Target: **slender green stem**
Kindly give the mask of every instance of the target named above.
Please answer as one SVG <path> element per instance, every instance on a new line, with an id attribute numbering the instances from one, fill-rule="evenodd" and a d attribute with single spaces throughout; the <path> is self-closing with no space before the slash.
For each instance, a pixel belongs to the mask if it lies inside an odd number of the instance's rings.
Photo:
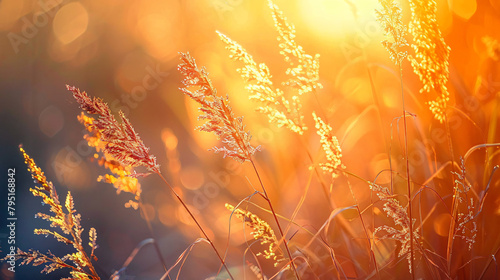
<path id="1" fill-rule="evenodd" d="M 170 189 L 175 196 L 185 209 L 191 217 L 192 219 L 200 230 L 205 238 L 210 244 L 215 252 L 221 263 L 223 265 L 231 279 L 234 280 L 234 278 L 231 273 L 224 260 L 207 234 L 199 223 L 198 221 L 188 207 L 182 199 L 168 182 L 159 171 L 157 174 L 164 182 Z"/>
<path id="2" fill-rule="evenodd" d="M 265 197 L 269 205 L 269 206 L 274 218 L 277 225 L 282 238 L 283 238 L 283 242 L 290 260 L 290 265 L 295 275 L 296 279 L 300 279 L 300 278 L 297 271 L 291 254 L 288 246 L 286 238 L 280 224 L 277 216 L 270 199 L 267 193 L 262 181 L 259 173 L 253 160 L 251 158 L 250 161 L 254 169 L 257 176 Z"/>

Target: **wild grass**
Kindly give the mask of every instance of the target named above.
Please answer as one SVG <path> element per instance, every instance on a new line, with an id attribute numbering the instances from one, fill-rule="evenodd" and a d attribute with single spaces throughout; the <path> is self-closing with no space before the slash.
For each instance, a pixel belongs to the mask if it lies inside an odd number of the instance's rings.
<path id="1" fill-rule="evenodd" d="M 89 133 L 83 137 L 97 150 L 94 159 L 111 172 L 97 179 L 114 185 L 118 193 L 129 193 L 133 197 L 124 205 L 145 213 L 142 193 L 147 187 L 140 184 L 141 178 L 153 174 L 158 176 L 187 213 L 200 234 L 175 260 L 164 258 L 149 219 L 145 218 L 150 237 L 135 249 L 119 271 L 125 270 L 143 246 L 152 243 L 165 272 L 158 279 L 182 278 L 193 248 L 203 243 L 209 244 L 220 265 L 210 279 L 497 279 L 500 238 L 490 220 L 498 222 L 498 189 L 500 182 L 497 172 L 499 159 L 497 125 L 499 96 L 478 105 L 485 110 L 481 121 L 454 105 L 463 101 L 450 81 L 449 66 L 453 46 L 447 45 L 438 25 L 436 1 L 409 0 L 408 20 L 397 1 L 380 0 L 380 8 L 374 12 L 386 38 L 382 43 L 394 65 L 372 66 L 361 59 L 357 61 L 368 74 L 364 77 L 372 90 L 365 95 L 374 97 L 373 104 L 361 109 L 358 115 L 340 116 L 342 105 L 324 102 L 328 96 L 337 94 L 336 89 L 326 86 L 328 78 L 320 78 L 319 55 L 309 55 L 299 43 L 294 26 L 272 0 L 267 4 L 277 33 L 279 52 L 286 65 L 281 81 L 272 75 L 267 63 L 257 63 L 247 49 L 221 32 L 217 32 L 244 83 L 250 100 L 255 102 L 256 111 L 265 115 L 270 125 L 286 129 L 276 130 L 282 142 L 267 144 L 274 147 L 282 145 L 285 152 L 275 151 L 253 139 L 248 128 L 254 127 L 252 122 L 245 121 L 229 103 L 236 93 L 220 96 L 205 67 L 200 67 L 191 54 L 181 52 L 178 69 L 183 78 L 180 91 L 199 106 L 200 131 L 215 134 L 221 144 L 209 149 L 243 165 L 245 184 L 229 184 L 227 188 L 245 188 L 227 202 L 210 201 L 211 208 L 224 206 L 231 212 L 218 214 L 227 217 L 226 247 L 215 243 L 215 226 L 208 231 L 204 215 L 198 216 L 177 188 L 163 174 L 157 161 L 125 115 L 120 111 L 118 121 L 105 102 L 71 86 L 67 87 L 83 111 L 78 118 Z M 43 229 L 34 230 L 36 234 L 50 235 L 74 248 L 77 252 L 61 257 L 32 250 L 17 252 L 23 264 L 46 265 L 42 272 L 49 273 L 56 269 L 69 268 L 72 279 L 101 279 L 92 265 L 97 256 L 96 229 L 89 229 L 89 249 L 82 245 L 82 231 L 71 195 L 67 195 L 64 212 L 54 187 L 21 147 L 30 172 L 38 185 L 30 191 L 51 206 L 52 215 L 38 214 L 60 232 Z M 373 67 L 392 74 L 399 95 L 388 97 L 400 104 L 397 111 L 390 110 L 380 97 L 387 94 L 372 76 Z M 162 133 L 170 163 L 166 170 L 175 175 L 180 168 L 176 134 L 169 129 Z M 495 38 L 483 37 L 488 59 L 498 61 L 500 46 Z M 471 131 L 455 131 L 457 120 L 482 132 L 471 141 L 462 141 L 462 135 Z M 368 133 L 370 126 L 377 126 L 378 137 Z M 145 172 L 136 173 L 137 168 L 146 168 Z M 244 240 L 234 247 L 234 239 Z M 111 279 L 121 279 L 117 271 Z M 406 81 L 418 79 L 419 85 Z M 333 100 L 344 102 L 348 97 Z M 374 113 L 377 121 L 370 120 Z"/>

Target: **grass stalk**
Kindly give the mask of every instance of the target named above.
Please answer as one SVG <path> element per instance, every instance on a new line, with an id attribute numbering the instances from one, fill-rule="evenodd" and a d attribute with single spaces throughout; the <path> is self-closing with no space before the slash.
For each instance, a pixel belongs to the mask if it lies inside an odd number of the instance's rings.
<path id="1" fill-rule="evenodd" d="M 156 240 L 157 240 L 154 234 L 151 223 L 146 211 L 145 212 L 144 206 L 142 201 L 142 197 L 140 197 L 139 200 L 139 206 L 140 210 L 143 215 L 146 222 L 149 233 L 153 241 L 152 243 L 154 247 L 160 261 L 165 271 L 167 271 L 168 270 L 165 261 L 158 244 Z"/>
<path id="2" fill-rule="evenodd" d="M 371 240 L 368 233 L 364 220 L 362 216 L 362 213 L 359 207 L 358 201 L 355 196 L 354 191 L 353 191 L 350 183 L 348 181 L 349 189 L 350 191 L 355 203 L 355 208 L 358 213 L 366 239 L 368 243 L 368 246 L 370 254 L 370 258 L 372 261 L 374 265 L 376 273 L 378 279 L 381 279 L 380 274 L 375 256 L 374 252 L 373 252 Z"/>
<path id="3" fill-rule="evenodd" d="M 160 172 L 155 173 L 159 176 L 170 189 L 175 196 L 185 209 L 202 233 L 205 239 L 208 241 L 215 252 L 221 263 L 223 267 L 224 267 L 228 274 L 231 279 L 234 280 L 234 278 L 231 273 L 224 260 L 221 256 L 211 239 L 209 237 L 192 212 L 182 199 L 168 182 Z"/>
<path id="4" fill-rule="evenodd" d="M 500 95 L 497 93 L 495 96 L 495 102 L 493 110 L 490 119 L 487 138 L 487 143 L 494 143 L 497 127 L 497 123 L 500 99 Z M 493 168 L 493 166 L 490 160 L 490 158 L 493 154 L 494 153 L 493 148 L 489 147 L 491 148 L 487 148 L 487 154 L 486 152 L 487 157 L 486 166 L 484 174 L 484 178 L 483 183 L 486 184 Z"/>
<path id="5" fill-rule="evenodd" d="M 451 221 L 449 230 L 448 234 L 447 247 L 447 264 L 448 272 L 451 276 L 451 271 L 453 248 L 453 244 L 455 231 L 456 221 L 457 217 L 456 214 L 458 210 L 458 205 L 456 197 L 457 197 L 457 188 L 454 187 L 455 181 L 455 162 L 454 157 L 453 146 L 451 140 L 451 133 L 450 129 L 449 122 L 447 115 L 445 113 L 445 126 L 447 135 L 448 143 L 448 147 L 450 151 L 451 155 L 452 180 L 453 184 L 453 191 L 451 213 Z"/>
<path id="6" fill-rule="evenodd" d="M 413 244 L 414 236 L 413 227 L 412 204 L 410 170 L 408 153 L 409 155 L 408 144 L 407 126 L 406 115 L 406 111 L 404 94 L 403 79 L 403 71 L 401 62 L 399 62 L 398 65 L 399 66 L 400 78 L 401 91 L 402 101 L 403 117 L 405 154 L 407 182 L 408 206 L 409 229 L 410 233 L 409 232 L 410 238 L 410 270 L 411 278 L 415 280 L 414 259 L 414 251 Z"/>
<path id="7" fill-rule="evenodd" d="M 271 211 L 279 230 L 280 234 L 283 239 L 283 242 L 288 256 L 290 260 L 290 266 L 292 267 L 292 271 L 293 271 L 296 278 L 296 279 L 300 279 L 300 278 L 297 271 L 291 254 L 288 245 L 286 238 L 282 229 L 279 221 L 275 211 L 262 181 L 259 173 L 253 160 L 252 158 L 250 161 L 257 176 L 265 197 L 267 201 Z"/>

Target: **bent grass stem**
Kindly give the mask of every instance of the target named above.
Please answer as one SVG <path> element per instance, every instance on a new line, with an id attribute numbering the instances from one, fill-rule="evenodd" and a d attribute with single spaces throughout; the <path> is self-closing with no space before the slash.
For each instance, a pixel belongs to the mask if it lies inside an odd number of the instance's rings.
<path id="1" fill-rule="evenodd" d="M 451 216 L 452 216 L 449 230 L 448 234 L 447 251 L 447 257 L 448 273 L 452 272 L 451 271 L 452 260 L 453 248 L 453 244 L 455 232 L 456 220 L 457 219 L 456 214 L 458 210 L 458 204 L 456 201 L 457 192 L 457 188 L 453 187 L 452 208 Z M 455 164 L 453 147 L 451 139 L 451 133 L 449 123 L 449 119 L 445 113 L 445 124 L 447 136 L 448 147 L 450 151 L 451 157 L 452 179 L 453 184 L 455 184 Z"/>
<path id="2" fill-rule="evenodd" d="M 412 206 L 411 183 L 410 176 L 409 159 L 408 155 L 409 153 L 408 146 L 407 125 L 406 116 L 407 114 L 405 106 L 404 90 L 403 79 L 403 74 L 402 63 L 400 62 L 398 63 L 400 75 L 401 93 L 402 99 L 403 121 L 404 129 L 405 153 L 404 155 L 406 163 L 407 188 L 408 198 L 408 215 L 409 221 L 410 249 L 410 270 L 411 278 L 415 280 L 414 259 L 414 249 L 413 244 L 414 238 L 413 225 Z"/>
<path id="3" fill-rule="evenodd" d="M 262 181 L 259 173 L 253 160 L 254 159 L 250 159 L 250 161 L 257 176 L 262 189 L 266 200 L 268 203 L 273 216 L 277 225 L 282 238 L 283 238 L 283 242 L 290 260 L 290 265 L 295 275 L 296 279 L 300 279 L 300 278 L 297 271 L 291 254 L 288 246 L 286 238 L 280 224 L 277 216 L 270 199 L 267 193 Z"/>
<path id="4" fill-rule="evenodd" d="M 142 198 L 140 198 L 139 201 L 139 206 L 140 210 L 142 213 L 146 222 L 149 233 L 151 235 L 152 239 L 152 243 L 154 247 L 160 261 L 165 271 L 167 271 L 168 270 L 164 259 L 158 244 L 152 228 L 151 222 L 142 202 Z"/>
<path id="5" fill-rule="evenodd" d="M 234 280 L 234 278 L 231 273 L 224 260 L 221 256 L 211 239 L 210 239 L 205 231 L 188 207 L 182 199 L 168 182 L 160 172 L 156 172 L 156 173 L 164 182 L 170 189 L 175 196 L 185 209 L 202 233 L 204 237 L 210 244 L 215 252 L 221 263 L 224 267 L 228 274 L 231 279 Z"/>

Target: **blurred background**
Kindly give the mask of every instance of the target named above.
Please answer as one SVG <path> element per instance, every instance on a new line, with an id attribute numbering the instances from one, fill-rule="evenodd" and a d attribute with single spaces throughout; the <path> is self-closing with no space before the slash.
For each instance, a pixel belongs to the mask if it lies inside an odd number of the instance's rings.
<path id="1" fill-rule="evenodd" d="M 226 202 L 234 205 L 258 188 L 257 179 L 250 165 L 237 163 L 206 150 L 218 144 L 214 135 L 193 130 L 199 124 L 197 106 L 178 90 L 182 77 L 178 72 L 179 52 L 190 52 L 200 66 L 206 66 L 212 80 L 220 95 L 228 95 L 235 114 L 243 117 L 247 128 L 253 136 L 253 145 L 262 145 L 263 151 L 257 154 L 258 167 L 279 213 L 290 216 L 309 182 L 311 161 L 300 143 L 304 143 L 316 158 L 320 147 L 310 112 L 319 111 L 326 115 L 342 146 L 344 163 L 351 171 L 367 180 L 388 183 L 388 176 L 377 176 L 380 171 L 388 168 L 388 149 L 394 165 L 402 170 L 402 146 L 394 119 L 401 116 L 401 94 L 398 73 L 380 42 L 384 39 L 381 28 L 375 18 L 374 9 L 379 8 L 376 0 L 275 0 L 277 4 L 297 30 L 297 41 L 308 54 L 321 54 L 320 78 L 324 88 L 314 95 L 304 97 L 303 104 L 309 130 L 302 139 L 268 123 L 266 117 L 254 111 L 256 104 L 248 100 L 248 94 L 236 70 L 241 65 L 229 59 L 229 54 L 215 32 L 220 31 L 245 47 L 258 63 L 266 62 L 277 84 L 284 79 L 287 66 L 280 55 L 273 20 L 266 0 L 173 0 L 127 1 L 1 0 L 0 5 L 0 66 L 1 182 L 6 182 L 8 168 L 16 169 L 16 245 L 24 250 L 33 249 L 64 255 L 70 249 L 52 239 L 34 235 L 34 228 L 46 228 L 48 223 L 34 218 L 35 213 L 49 210 L 28 192 L 33 183 L 18 150 L 21 143 L 53 183 L 62 197 L 71 190 L 84 228 L 96 227 L 98 236 L 97 267 L 103 280 L 119 269 L 132 250 L 143 240 L 151 237 L 141 213 L 122 206 L 130 198 L 125 192 L 117 196 L 112 186 L 95 180 L 106 171 L 91 160 L 93 152 L 83 139 L 84 130 L 75 117 L 81 112 L 65 85 L 69 84 L 105 100 L 116 114 L 120 109 L 127 115 L 146 145 L 157 158 L 163 172 L 185 199 L 220 249 L 229 246 L 230 265 L 243 274 L 245 238 L 251 239 L 250 233 L 234 220 L 228 242 L 229 212 L 223 207 Z M 482 40 L 485 35 L 500 40 L 500 2 L 495 0 L 438 0 L 438 22 L 446 42 L 451 47 L 449 88 L 452 94 L 452 102 L 466 114 L 452 131 L 456 144 L 455 156 L 464 155 L 471 146 L 484 142 L 500 83 L 497 59 L 492 58 Z M 169 191 L 157 177 L 140 178 L 145 208 L 168 265 L 172 265 L 180 254 L 201 235 Z M 417 116 L 409 129 L 410 147 L 414 152 L 413 179 L 424 183 L 429 176 L 422 151 L 443 149 L 444 153 L 433 157 L 431 170 L 450 158 L 446 144 L 435 128 L 441 128 L 432 118 L 424 102 L 433 98 L 418 94 L 421 85 L 407 62 L 403 68 L 408 110 Z M 318 229 L 329 216 L 330 202 L 317 180 L 313 178 L 309 194 L 295 222 L 311 229 Z M 204 279 L 215 275 L 219 265 L 211 248 L 204 243 L 195 246 L 181 273 L 181 279 Z M 147 246 L 138 255 L 126 272 L 133 279 L 160 279 L 163 270 L 152 248 Z M 41 267 L 17 267 L 15 279 L 58 279 L 68 275 L 66 270 L 40 276 Z M 354 205 L 348 186 L 340 180 L 333 187 L 333 193 L 342 197 L 335 200 L 337 207 Z M 370 204 L 370 193 L 365 183 L 354 181 L 352 187 L 363 209 Z M 0 190 L 0 216 L 4 225 L 6 184 L 2 183 Z M 5 254 L 7 233 L 4 226 L 0 229 L 0 250 Z M 410 5 L 402 0 L 401 4 L 407 23 Z M 3 279 L 14 279 L 4 266 L 1 273 Z M 356 212 L 345 211 L 346 219 L 355 219 Z M 305 243 L 307 238 L 297 234 L 296 243 Z M 265 219 L 272 221 L 271 216 L 254 208 Z M 358 261 L 369 266 L 369 259 L 365 256 Z M 256 203 L 264 205 L 261 198 L 253 198 Z M 331 178 L 325 174 L 324 180 L 330 185 Z"/>

